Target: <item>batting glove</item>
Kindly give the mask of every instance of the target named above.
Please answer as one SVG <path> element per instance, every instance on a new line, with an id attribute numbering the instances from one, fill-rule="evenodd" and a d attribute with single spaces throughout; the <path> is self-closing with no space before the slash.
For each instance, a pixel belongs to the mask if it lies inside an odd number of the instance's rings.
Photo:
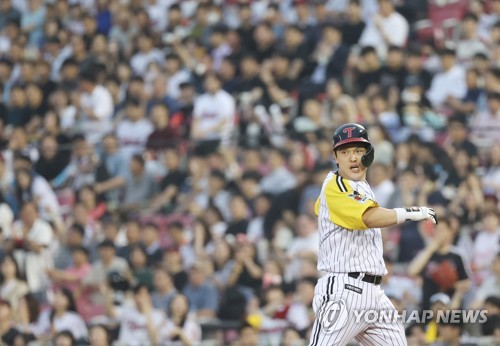
<path id="1" fill-rule="evenodd" d="M 434 224 L 438 223 L 436 215 L 434 209 L 428 207 L 422 206 L 423 207 L 397 208 L 395 209 L 397 216 L 397 222 L 398 224 L 402 223 L 406 221 L 420 221 L 430 219 Z"/>

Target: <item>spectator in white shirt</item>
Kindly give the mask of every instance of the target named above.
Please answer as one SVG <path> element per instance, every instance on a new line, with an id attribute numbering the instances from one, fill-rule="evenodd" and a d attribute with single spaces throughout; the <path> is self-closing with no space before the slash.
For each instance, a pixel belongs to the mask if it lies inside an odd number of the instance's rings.
<path id="1" fill-rule="evenodd" d="M 390 179 L 389 172 L 389 166 L 381 163 L 374 163 L 371 167 L 368 178 L 377 202 L 381 207 L 387 207 L 390 199 L 394 192 L 396 188 L 394 184 Z"/>
<path id="2" fill-rule="evenodd" d="M 492 92 L 488 94 L 487 99 L 488 110 L 474 115 L 471 122 L 472 130 L 472 138 L 474 143 L 481 149 L 490 150 L 493 145 L 497 142 L 500 134 L 500 130 L 498 126 L 500 122 L 500 92 Z"/>
<path id="3" fill-rule="evenodd" d="M 473 266 L 476 273 L 476 278 L 480 284 L 487 277 L 491 276 L 491 266 L 496 255 L 500 250 L 500 230 L 498 217 L 495 211 L 490 211 L 483 216 L 483 224 L 482 229 L 476 237 L 474 243 L 473 256 Z"/>
<path id="4" fill-rule="evenodd" d="M 365 28 L 361 36 L 359 43 L 362 46 L 372 46 L 377 47 L 378 54 L 383 58 L 385 58 L 387 52 L 387 48 L 391 45 L 400 46 L 400 47 L 405 45 L 407 41 L 409 30 L 409 25 L 407 21 L 402 15 L 395 11 L 394 5 L 391 0 L 378 0 L 379 7 L 379 11 L 372 20 Z"/>
<path id="5" fill-rule="evenodd" d="M 112 125 L 112 117 L 114 110 L 113 100 L 109 91 L 101 85 L 97 84 L 96 75 L 94 71 L 87 70 L 80 73 L 80 87 L 83 92 L 80 97 L 81 123 L 81 127 L 86 136 L 86 138 L 91 144 L 95 144 L 99 142 L 105 133 L 110 132 Z"/>
<path id="6" fill-rule="evenodd" d="M 175 54 L 170 54 L 166 56 L 165 69 L 168 77 L 167 86 L 167 95 L 172 98 L 178 99 L 181 93 L 180 85 L 185 82 L 189 82 L 191 76 L 189 71 L 182 68 L 183 66 L 182 62 L 179 56 Z"/>
<path id="7" fill-rule="evenodd" d="M 475 54 L 479 53 L 483 53 L 488 54 L 488 49 L 485 43 L 479 38 L 478 33 L 478 17 L 472 13 L 468 13 L 462 20 L 461 31 L 462 29 L 462 37 L 457 45 L 457 59 L 462 63 L 466 63 L 471 61 Z"/>
<path id="8" fill-rule="evenodd" d="M 466 73 L 463 68 L 456 64 L 456 54 L 454 48 L 446 47 L 440 51 L 440 56 L 442 71 L 436 74 L 431 82 L 431 86 L 426 95 L 433 107 L 440 108 L 445 106 L 450 98 L 461 100 L 465 95 L 467 91 L 466 77 Z"/>
<path id="9" fill-rule="evenodd" d="M 132 157 L 133 154 L 144 152 L 145 145 L 149 136 L 154 130 L 151 122 L 144 117 L 145 112 L 145 108 L 139 99 L 128 99 L 125 112 L 126 118 L 121 120 L 118 124 L 116 130 L 116 135 L 119 141 L 121 154 L 128 160 Z"/>
<path id="10" fill-rule="evenodd" d="M 261 180 L 260 185 L 263 192 L 274 194 L 278 194 L 294 188 L 297 184 L 297 181 L 294 175 L 287 169 L 286 164 L 286 153 L 278 149 L 274 149 L 269 154 L 268 161 L 271 171 Z"/>
<path id="11" fill-rule="evenodd" d="M 146 73 L 149 63 L 156 62 L 161 65 L 163 64 L 164 57 L 162 52 L 158 49 L 153 46 L 153 41 L 152 37 L 146 34 L 144 34 L 138 37 L 139 47 L 139 51 L 131 58 L 130 63 L 134 73 L 142 76 Z"/>
<path id="12" fill-rule="evenodd" d="M 154 308 L 152 304 L 150 295 L 147 286 L 140 284 L 134 288 L 134 304 L 131 306 L 124 305 L 116 306 L 113 303 L 112 295 L 108 287 L 106 303 L 107 312 L 110 317 L 117 319 L 120 323 L 120 330 L 118 340 L 119 344 L 128 345 L 158 345 L 160 341 L 159 334 L 161 326 L 165 323 L 165 317 L 164 313 Z"/>
<path id="13" fill-rule="evenodd" d="M 204 85 L 206 92 L 195 99 L 193 115 L 193 122 L 191 132 L 191 139 L 198 142 L 196 152 L 201 155 L 208 154 L 216 150 L 221 142 L 226 144 L 230 138 L 235 116 L 235 102 L 232 96 L 221 88 L 222 84 L 219 77 L 216 73 L 210 72 L 205 76 Z"/>
<path id="14" fill-rule="evenodd" d="M 286 280 L 294 280 L 298 279 L 300 275 L 300 271 L 303 261 L 308 259 L 317 260 L 318 247 L 317 246 L 319 241 L 317 229 L 315 222 L 310 216 L 304 214 L 297 217 L 297 226 L 296 228 L 297 236 L 291 241 L 286 254 L 288 263 L 286 275 Z"/>
<path id="15" fill-rule="evenodd" d="M 14 223 L 11 232 L 7 233 L 8 230 L 4 230 L 4 234 L 5 238 L 11 240 L 10 244 L 14 249 L 14 255 L 26 277 L 30 292 L 40 294 L 48 287 L 48 279 L 46 271 L 53 266 L 53 260 L 51 250 L 49 249 L 54 237 L 52 228 L 47 222 L 39 218 L 38 209 L 35 202 L 30 201 L 25 203 L 22 207 L 19 220 Z"/>

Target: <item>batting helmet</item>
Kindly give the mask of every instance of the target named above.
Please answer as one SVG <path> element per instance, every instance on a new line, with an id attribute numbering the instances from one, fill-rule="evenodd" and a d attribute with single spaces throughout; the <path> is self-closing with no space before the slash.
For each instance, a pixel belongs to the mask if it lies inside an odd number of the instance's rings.
<path id="1" fill-rule="evenodd" d="M 366 146 L 367 150 L 366 154 L 362 156 L 361 161 L 364 167 L 369 167 L 373 163 L 374 157 L 374 149 L 369 140 L 368 135 L 366 129 L 362 126 L 358 124 L 354 123 L 347 123 L 337 128 L 333 136 L 333 149 L 336 150 L 341 146 L 346 144 L 355 143 L 362 143 Z"/>

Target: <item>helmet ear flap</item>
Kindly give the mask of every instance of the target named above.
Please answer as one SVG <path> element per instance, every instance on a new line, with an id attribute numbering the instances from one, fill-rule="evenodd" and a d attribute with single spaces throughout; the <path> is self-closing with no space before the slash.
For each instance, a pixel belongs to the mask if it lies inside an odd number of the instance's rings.
<path id="1" fill-rule="evenodd" d="M 362 156 L 361 161 L 362 165 L 368 168 L 373 162 L 374 158 L 374 149 L 372 145 L 369 145 L 367 149 L 367 153 L 366 154 Z"/>

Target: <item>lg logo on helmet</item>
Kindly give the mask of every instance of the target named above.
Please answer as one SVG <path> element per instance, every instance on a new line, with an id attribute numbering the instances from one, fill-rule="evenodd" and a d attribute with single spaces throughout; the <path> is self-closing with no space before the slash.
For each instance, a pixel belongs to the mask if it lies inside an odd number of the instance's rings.
<path id="1" fill-rule="evenodd" d="M 352 132 L 357 128 L 355 127 L 347 127 L 343 129 L 343 133 L 347 133 L 348 138 L 351 138 L 352 136 Z"/>

